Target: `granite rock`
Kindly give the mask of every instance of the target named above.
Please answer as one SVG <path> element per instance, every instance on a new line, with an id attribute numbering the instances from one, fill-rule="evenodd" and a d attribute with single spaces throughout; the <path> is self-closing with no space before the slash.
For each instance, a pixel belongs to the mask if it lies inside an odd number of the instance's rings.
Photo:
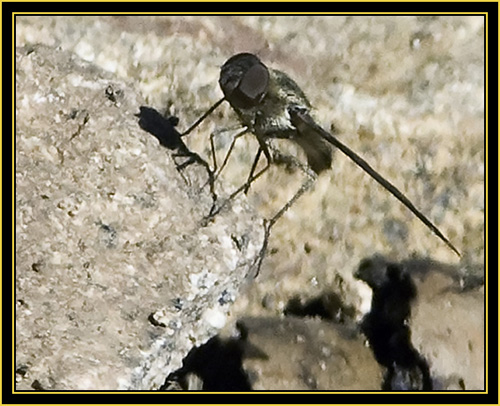
<path id="1" fill-rule="evenodd" d="M 17 389 L 76 390 L 155 389 L 161 384 L 169 372 L 179 367 L 183 358 L 192 347 L 206 341 L 224 325 L 231 304 L 251 279 L 259 258 L 264 236 L 261 220 L 247 207 L 244 198 L 236 199 L 210 221 L 204 221 L 214 203 L 215 196 L 207 185 L 207 168 L 195 162 L 181 170 L 172 157 L 172 151 L 162 147 L 154 137 L 141 129 L 135 115 L 144 102 L 132 85 L 66 51 L 42 45 L 30 45 L 16 49 L 16 349 Z"/>

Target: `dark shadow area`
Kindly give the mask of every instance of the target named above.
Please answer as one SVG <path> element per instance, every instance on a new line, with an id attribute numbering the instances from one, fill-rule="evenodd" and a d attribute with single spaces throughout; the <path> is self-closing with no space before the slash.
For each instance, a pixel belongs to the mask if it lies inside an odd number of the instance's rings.
<path id="1" fill-rule="evenodd" d="M 175 128 L 179 122 L 178 118 L 173 116 L 165 117 L 153 108 L 141 106 L 140 112 L 135 116 L 139 118 L 139 126 L 145 131 L 149 133 L 159 140 L 161 145 L 176 152 L 173 155 L 174 158 L 187 158 L 183 163 L 176 163 L 177 169 L 181 170 L 193 163 L 198 163 L 206 168 L 209 178 L 209 183 L 213 192 L 214 175 L 207 162 L 197 154 L 189 150 L 181 138 L 182 136 Z"/>
<path id="2" fill-rule="evenodd" d="M 236 323 L 241 335 L 237 338 L 223 339 L 218 336 L 211 338 L 206 344 L 192 349 L 184 359 L 182 368 L 170 374 L 160 389 L 161 391 L 182 390 L 225 391 L 251 391 L 252 387 L 249 377 L 242 367 L 244 358 L 255 358 L 268 359 L 267 355 L 247 342 L 247 331 L 241 324 Z M 192 387 L 194 381 L 196 387 Z"/>
<path id="3" fill-rule="evenodd" d="M 318 317 L 325 320 L 340 324 L 344 324 L 354 320 L 355 310 L 352 306 L 346 306 L 339 295 L 334 292 L 326 292 L 318 296 L 305 301 L 298 296 L 296 296 L 289 300 L 284 310 L 284 316 L 311 317 Z"/>
<path id="4" fill-rule="evenodd" d="M 434 260 L 430 258 L 412 258 L 401 262 L 402 267 L 412 278 L 423 279 L 431 272 L 436 272 L 449 277 L 454 281 L 454 285 L 448 289 L 458 293 L 473 290 L 479 288 L 485 284 L 484 271 L 484 266 L 480 264 L 469 263 L 463 264 L 459 267 Z"/>
<path id="5" fill-rule="evenodd" d="M 139 126 L 145 131 L 156 137 L 162 146 L 172 150 L 178 150 L 186 152 L 190 152 L 181 139 L 181 135 L 174 127 L 178 124 L 179 120 L 177 117 L 170 117 L 166 118 L 153 108 L 142 106 L 140 106 L 140 112 L 135 116 L 139 118 Z"/>
<path id="6" fill-rule="evenodd" d="M 428 364 L 412 345 L 410 338 L 410 330 L 407 324 L 411 311 L 411 303 L 415 298 L 417 293 L 415 285 L 408 273 L 404 272 L 401 265 L 385 261 L 382 257 L 373 257 L 362 261 L 356 273 L 355 277 L 367 283 L 373 290 L 371 310 L 364 318 L 361 324 L 361 329 L 367 338 L 377 361 L 387 369 L 382 390 L 432 390 L 432 381 Z"/>
<path id="7" fill-rule="evenodd" d="M 214 209 L 217 198 L 214 183 L 215 181 L 214 174 L 207 162 L 200 157 L 197 153 L 191 151 L 181 139 L 182 135 L 175 128 L 179 122 L 178 118 L 173 116 L 165 117 L 154 109 L 146 106 L 140 106 L 140 112 L 135 116 L 139 118 L 139 126 L 145 131 L 157 138 L 162 146 L 163 146 L 175 152 L 172 155 L 178 171 L 181 171 L 190 165 L 196 163 L 204 167 L 207 173 L 208 179 L 206 184 L 209 185 L 212 198 L 215 203 L 210 212 Z M 177 158 L 185 159 L 181 162 L 177 162 Z"/>

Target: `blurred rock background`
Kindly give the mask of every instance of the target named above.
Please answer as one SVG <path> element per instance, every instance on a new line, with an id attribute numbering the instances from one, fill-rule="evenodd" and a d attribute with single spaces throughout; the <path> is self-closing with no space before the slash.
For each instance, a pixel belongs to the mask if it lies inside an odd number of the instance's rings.
<path id="1" fill-rule="evenodd" d="M 222 95 L 217 83 L 220 66 L 232 55 L 239 52 L 254 52 L 269 66 L 287 72 L 307 94 L 323 127 L 329 129 L 334 124 L 344 142 L 364 157 L 372 166 L 404 192 L 440 229 L 463 254 L 460 260 L 406 209 L 340 153 L 335 153 L 332 170 L 322 175 L 311 192 L 301 198 L 273 228 L 268 253 L 259 276 L 245 294 L 231 307 L 228 325 L 242 317 L 281 317 L 289 301 L 294 297 L 304 301 L 332 292 L 339 296 L 345 306 L 353 309 L 352 319 L 359 321 L 370 305 L 371 290 L 352 276 L 361 260 L 379 252 L 397 262 L 412 258 L 427 258 L 448 264 L 460 275 L 484 272 L 484 42 L 482 17 L 464 16 L 209 16 L 103 17 L 16 17 L 16 46 L 40 43 L 72 52 L 133 87 L 142 95 L 145 104 L 180 118 L 179 129 L 186 128 Z M 269 217 L 282 206 L 302 183 L 301 174 L 274 167 L 251 186 L 247 201 L 263 217 Z M 191 148 L 210 161 L 209 134 L 214 133 L 220 163 L 238 125 L 235 114 L 224 104 L 185 140 Z M 238 141 L 219 183 L 229 189 L 239 187 L 246 178 L 258 144 L 248 135 Z M 283 148 L 300 156 L 301 152 L 284 142 Z M 442 313 L 426 315 L 438 323 Z"/>

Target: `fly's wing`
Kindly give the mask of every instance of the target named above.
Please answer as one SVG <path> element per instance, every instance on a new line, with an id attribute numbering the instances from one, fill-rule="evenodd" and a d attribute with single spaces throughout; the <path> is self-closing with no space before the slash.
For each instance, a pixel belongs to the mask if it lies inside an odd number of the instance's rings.
<path id="1" fill-rule="evenodd" d="M 306 125 L 301 125 L 299 130 L 298 126 L 293 138 L 293 139 L 304 151 L 307 157 L 307 161 L 309 166 L 316 174 L 320 174 L 321 172 L 330 168 L 332 163 L 332 149 L 329 143 L 326 142 L 314 129 Z"/>
<path id="2" fill-rule="evenodd" d="M 332 135 L 317 125 L 305 109 L 295 106 L 293 106 L 288 109 L 292 123 L 300 134 L 305 134 L 314 132 L 317 136 L 330 143 L 339 149 L 395 197 L 404 205 L 429 228 L 451 249 L 459 256 L 461 256 L 460 252 L 452 245 L 448 238 L 443 235 L 438 228 L 419 211 L 409 199 L 392 184 L 380 175 L 362 158 Z"/>

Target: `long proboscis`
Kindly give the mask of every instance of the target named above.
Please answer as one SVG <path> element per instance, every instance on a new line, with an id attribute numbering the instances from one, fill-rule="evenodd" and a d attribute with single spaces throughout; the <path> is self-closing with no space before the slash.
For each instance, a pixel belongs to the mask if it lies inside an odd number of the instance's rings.
<path id="1" fill-rule="evenodd" d="M 452 250 L 460 257 L 460 253 L 443 233 L 421 212 L 420 212 L 410 200 L 392 184 L 375 171 L 367 162 L 356 153 L 336 138 L 321 127 L 304 111 L 291 109 L 289 112 L 293 123 L 300 132 L 302 126 L 308 126 L 321 136 L 324 139 L 340 150 L 397 199 L 405 206 L 429 228 Z M 302 131 L 307 129 L 302 127 Z"/>

